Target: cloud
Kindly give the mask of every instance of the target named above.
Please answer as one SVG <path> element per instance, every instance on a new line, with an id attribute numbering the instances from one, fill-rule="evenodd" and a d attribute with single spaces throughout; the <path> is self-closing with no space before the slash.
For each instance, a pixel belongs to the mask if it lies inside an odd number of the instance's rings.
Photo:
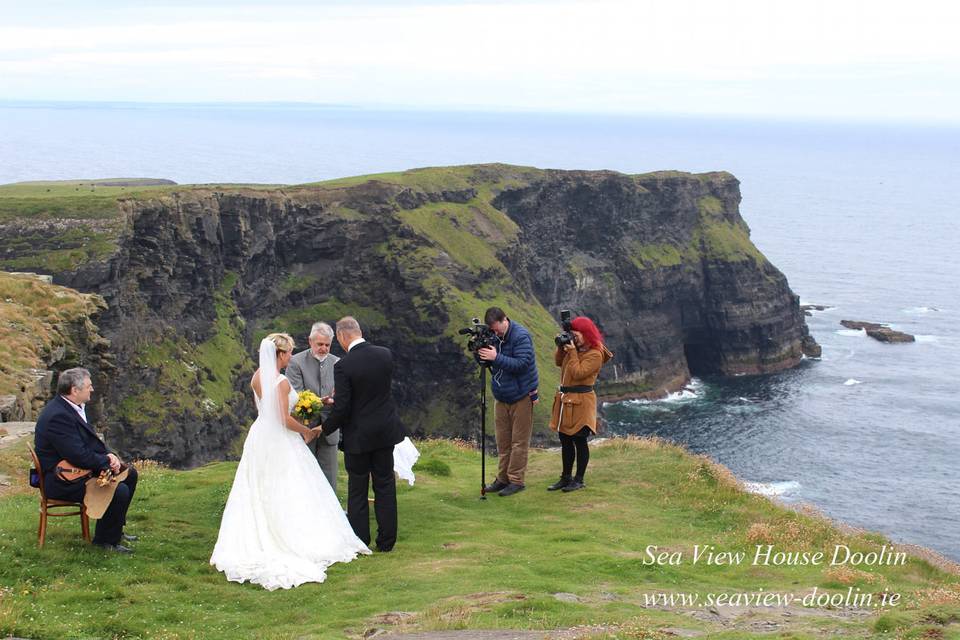
<path id="1" fill-rule="evenodd" d="M 222 100 L 313 100 L 447 106 L 460 104 L 605 111 L 661 110 L 689 112 L 778 110 L 782 99 L 815 91 L 843 112 L 877 113 L 877 95 L 902 105 L 915 77 L 934 67 L 954 78 L 960 74 L 960 53 L 952 27 L 960 21 L 960 5 L 918 0 L 908 6 L 898 2 L 783 2 L 679 0 L 673 3 L 601 0 L 597 2 L 407 3 L 401 2 L 270 5 L 222 3 L 117 5 L 117 10 L 98 12 L 95 4 L 79 3 L 42 21 L 22 11 L 0 31 L 0 98 Z M 943 112 L 960 113 L 960 90 L 943 87 Z M 83 78 L 96 75 L 96 95 L 83 94 Z M 158 82 L 143 84 L 142 73 L 152 74 Z M 870 102 L 858 96 L 851 88 L 871 94 Z"/>

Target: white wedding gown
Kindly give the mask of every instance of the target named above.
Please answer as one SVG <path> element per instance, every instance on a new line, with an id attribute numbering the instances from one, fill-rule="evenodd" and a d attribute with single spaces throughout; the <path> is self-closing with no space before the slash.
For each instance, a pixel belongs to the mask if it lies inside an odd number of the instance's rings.
<path id="1" fill-rule="evenodd" d="M 270 346 L 261 345 L 261 387 L 265 398 L 257 401 L 259 416 L 250 428 L 223 515 L 218 538 L 210 562 L 231 581 L 242 582 L 249 581 L 270 590 L 291 588 L 307 582 L 324 582 L 327 567 L 336 562 L 349 562 L 359 554 L 370 554 L 370 550 L 354 533 L 338 500 L 316 460 L 299 434 L 286 428 L 281 421 L 276 386 L 284 377 L 276 372 L 276 357 L 273 343 L 265 340 Z M 296 402 L 297 393 L 291 389 L 288 405 L 291 411 Z M 272 406 L 276 411 L 263 410 Z"/>

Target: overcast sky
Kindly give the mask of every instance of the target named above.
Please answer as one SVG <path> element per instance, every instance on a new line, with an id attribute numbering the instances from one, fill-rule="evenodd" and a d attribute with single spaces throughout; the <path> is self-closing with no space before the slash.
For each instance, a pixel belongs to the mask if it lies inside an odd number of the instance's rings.
<path id="1" fill-rule="evenodd" d="M 775 0 L 539 1 L 468 2 L 442 1 L 261 2 L 208 0 L 141 2 L 113 0 L 32 2 L 0 0 L 0 100 L 201 101 L 294 101 L 390 107 L 512 109 L 584 112 L 661 113 L 960 122 L 960 2 L 923 0 L 820 1 L 784 2 Z"/>

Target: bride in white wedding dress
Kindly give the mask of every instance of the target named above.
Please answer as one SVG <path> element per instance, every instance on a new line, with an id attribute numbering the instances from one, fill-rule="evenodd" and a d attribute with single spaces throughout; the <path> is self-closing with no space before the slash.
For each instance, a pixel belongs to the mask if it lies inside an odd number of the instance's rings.
<path id="1" fill-rule="evenodd" d="M 218 538 L 210 562 L 231 581 L 256 583 L 269 590 L 294 587 L 307 582 L 324 582 L 329 564 L 352 561 L 358 554 L 370 554 L 370 550 L 354 533 L 335 494 L 305 442 L 319 435 L 320 428 L 308 429 L 289 414 L 299 397 L 281 371 L 291 357 L 294 345 L 291 336 L 284 334 L 272 334 L 260 343 L 259 367 L 251 382 L 259 415 L 249 430 L 222 519 Z"/>

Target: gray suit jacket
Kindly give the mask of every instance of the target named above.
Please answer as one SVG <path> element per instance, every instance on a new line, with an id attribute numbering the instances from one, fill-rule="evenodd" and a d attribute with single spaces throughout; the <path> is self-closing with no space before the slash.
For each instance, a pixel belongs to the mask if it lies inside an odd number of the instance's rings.
<path id="1" fill-rule="evenodd" d="M 334 366 L 340 359 L 336 356 L 330 353 L 322 364 L 313 356 L 309 348 L 294 355 L 291 359 L 286 369 L 286 375 L 292 386 L 299 392 L 308 389 L 322 397 L 329 395 L 334 391 Z M 338 445 L 341 432 L 337 431 L 324 437 L 329 445 Z M 321 414 L 323 420 L 327 419 L 330 409 L 325 407 Z"/>

